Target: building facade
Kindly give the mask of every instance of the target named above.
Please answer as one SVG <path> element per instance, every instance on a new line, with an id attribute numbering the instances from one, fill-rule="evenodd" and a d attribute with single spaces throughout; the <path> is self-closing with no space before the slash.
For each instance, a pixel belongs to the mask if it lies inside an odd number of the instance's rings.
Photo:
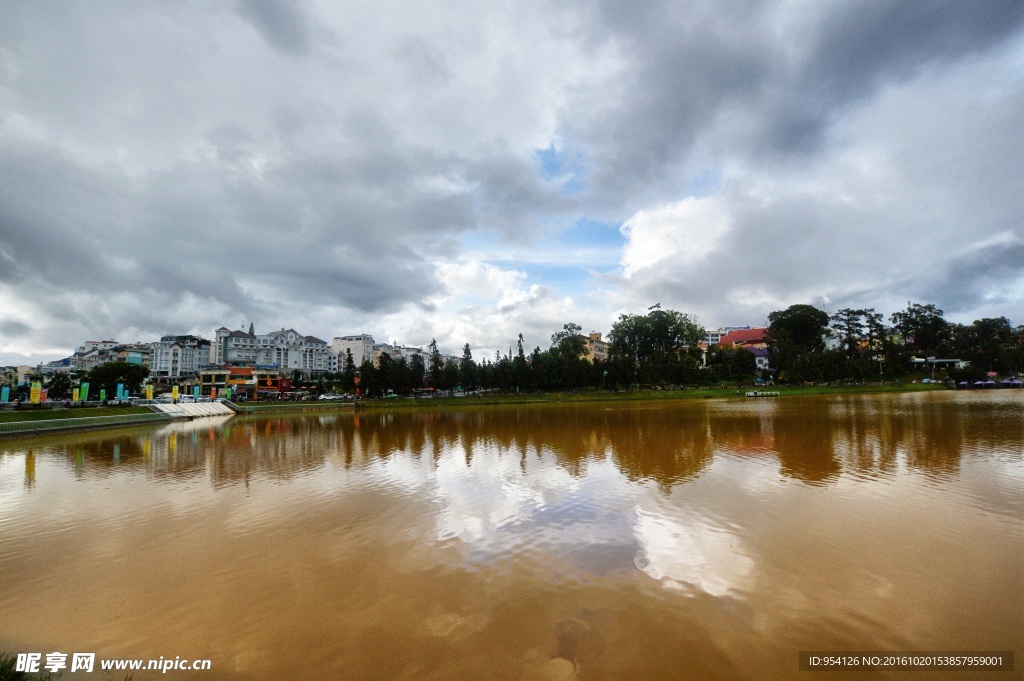
<path id="1" fill-rule="evenodd" d="M 210 347 L 210 365 L 250 366 L 260 368 L 275 369 L 283 373 L 299 372 L 304 376 L 310 377 L 330 370 L 329 352 L 327 343 L 319 338 L 303 335 L 291 328 L 260 335 L 240 330 L 233 331 L 223 326 L 215 331 L 215 338 Z"/>
<path id="2" fill-rule="evenodd" d="M 175 380 L 194 377 L 203 369 L 209 366 L 211 341 L 199 337 L 190 335 L 164 335 L 159 342 L 150 344 L 150 362 L 151 376 L 157 379 Z"/>
<path id="3" fill-rule="evenodd" d="M 372 360 L 375 342 L 372 336 L 365 334 L 338 337 L 334 337 L 330 347 L 330 352 L 333 356 L 337 367 L 334 371 L 343 371 L 346 353 L 351 352 L 354 364 L 357 369 L 365 360 Z"/>

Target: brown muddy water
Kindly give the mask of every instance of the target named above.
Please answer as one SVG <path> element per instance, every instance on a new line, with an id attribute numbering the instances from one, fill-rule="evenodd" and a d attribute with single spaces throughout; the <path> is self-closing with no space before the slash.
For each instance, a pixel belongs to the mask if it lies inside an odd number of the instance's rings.
<path id="1" fill-rule="evenodd" d="M 1020 678 L 1024 637 L 1024 396 L 1020 391 L 980 392 L 490 408 L 442 412 L 243 417 L 0 442 L 0 651 L 97 653 L 97 658 L 210 659 L 209 672 L 134 672 L 134 679 L 757 679 L 978 678 L 980 672 L 799 672 L 799 651 L 1016 651 L 1015 672 L 987 672 L 983 678 Z M 98 671 L 63 678 L 112 678 Z"/>

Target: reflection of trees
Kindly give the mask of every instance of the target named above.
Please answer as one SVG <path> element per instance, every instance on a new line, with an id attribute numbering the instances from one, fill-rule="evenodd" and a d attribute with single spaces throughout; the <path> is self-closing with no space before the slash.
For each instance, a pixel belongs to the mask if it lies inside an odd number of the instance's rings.
<path id="1" fill-rule="evenodd" d="M 782 474 L 813 484 L 832 482 L 841 472 L 841 466 L 835 455 L 833 443 L 834 434 L 826 400 L 802 400 L 794 403 L 780 402 L 772 421 L 775 448 Z"/>
<path id="2" fill-rule="evenodd" d="M 901 457 L 908 467 L 931 475 L 957 474 L 964 452 L 1006 449 L 1017 451 L 1024 435 L 1017 402 L 975 399 L 973 394 L 784 398 L 771 403 L 685 401 L 671 403 L 510 406 L 451 411 L 236 417 L 225 422 L 199 421 L 3 441 L 0 456 L 26 454 L 26 486 L 34 485 L 41 454 L 55 454 L 77 475 L 104 476 L 131 469 L 169 480 L 208 476 L 215 485 L 247 481 L 254 476 L 289 479 L 326 464 L 356 469 L 373 461 L 409 453 L 435 463 L 444 455 L 457 451 L 471 467 L 478 452 L 489 451 L 515 458 L 524 474 L 535 461 L 549 456 L 572 476 L 585 475 L 589 461 L 609 458 L 630 481 L 651 480 L 663 488 L 695 478 L 710 464 L 715 450 L 741 456 L 778 456 L 782 474 L 814 484 L 830 483 L 844 472 L 866 477 L 894 475 Z"/>

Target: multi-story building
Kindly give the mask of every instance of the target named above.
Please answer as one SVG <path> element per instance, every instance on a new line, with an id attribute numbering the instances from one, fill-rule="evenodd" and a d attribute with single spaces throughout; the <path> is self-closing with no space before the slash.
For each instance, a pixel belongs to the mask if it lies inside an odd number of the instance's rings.
<path id="1" fill-rule="evenodd" d="M 28 383 L 28 377 L 36 371 L 36 368 L 28 365 L 14 366 L 0 367 L 0 385 L 6 385 L 12 388 Z"/>
<path id="2" fill-rule="evenodd" d="M 39 373 L 45 376 L 52 376 L 58 374 L 67 374 L 74 370 L 73 359 L 71 356 L 60 360 L 55 360 L 39 365 Z"/>
<path id="3" fill-rule="evenodd" d="M 108 351 L 108 361 L 125 362 L 131 364 L 142 366 L 149 366 L 151 357 L 151 347 L 147 344 L 133 344 L 129 345 L 119 345 L 113 348 Z"/>
<path id="4" fill-rule="evenodd" d="M 577 336 L 584 341 L 587 353 L 586 357 L 592 364 L 596 360 L 602 361 L 607 361 L 610 344 L 602 339 L 602 333 L 593 331 L 586 336 L 581 335 Z"/>
<path id="5" fill-rule="evenodd" d="M 101 341 L 87 341 L 75 351 L 71 358 L 72 368 L 80 372 L 90 371 L 94 368 L 111 360 L 109 354 L 111 350 L 118 346 L 117 342 L 113 340 L 105 340 Z"/>
<path id="6" fill-rule="evenodd" d="M 215 337 L 210 350 L 211 365 L 232 365 L 276 369 L 283 373 L 299 372 L 305 376 L 311 376 L 330 370 L 327 342 L 318 338 L 300 334 L 293 329 L 285 329 L 261 335 L 239 330 L 234 331 L 221 327 L 215 331 Z"/>
<path id="7" fill-rule="evenodd" d="M 151 376 L 157 379 L 177 380 L 196 376 L 198 372 L 209 365 L 211 341 L 192 335 L 164 335 L 159 342 L 151 343 L 149 347 L 151 352 L 150 360 Z"/>
<path id="8" fill-rule="evenodd" d="M 351 352 L 354 364 L 358 368 L 366 360 L 374 360 L 373 350 L 375 343 L 373 337 L 367 334 L 360 334 L 340 337 L 334 337 L 330 347 L 330 353 L 333 358 L 332 362 L 335 367 L 332 371 L 343 371 L 346 353 Z"/>

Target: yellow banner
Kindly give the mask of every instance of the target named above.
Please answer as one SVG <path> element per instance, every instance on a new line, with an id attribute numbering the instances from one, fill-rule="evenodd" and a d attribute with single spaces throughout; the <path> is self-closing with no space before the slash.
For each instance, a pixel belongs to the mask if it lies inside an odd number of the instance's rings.
<path id="1" fill-rule="evenodd" d="M 172 389 L 171 395 L 173 400 L 175 400 L 179 399 L 179 388 L 176 384 Z"/>
<path id="2" fill-rule="evenodd" d="M 146 385 L 146 399 L 148 400 L 152 400 L 153 398 L 153 386 L 151 385 Z"/>
<path id="3" fill-rule="evenodd" d="M 41 386 L 40 382 L 32 382 L 30 390 L 30 404 L 39 404 L 40 402 Z"/>

